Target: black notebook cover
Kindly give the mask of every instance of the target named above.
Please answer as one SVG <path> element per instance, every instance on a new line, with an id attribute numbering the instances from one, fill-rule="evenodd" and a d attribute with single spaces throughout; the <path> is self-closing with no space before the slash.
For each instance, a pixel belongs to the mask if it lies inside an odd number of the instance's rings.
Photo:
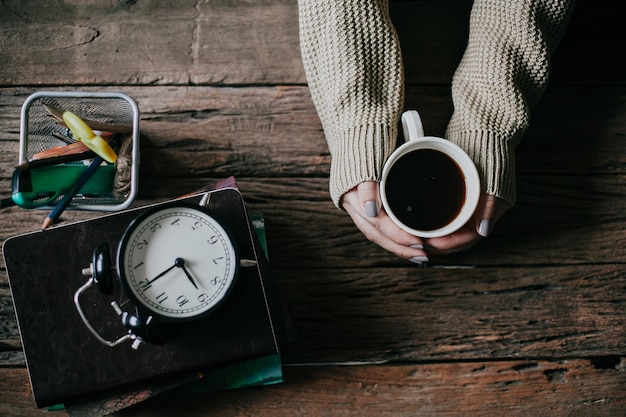
<path id="1" fill-rule="evenodd" d="M 111 348 L 101 343 L 87 330 L 73 303 L 74 292 L 86 282 L 81 270 L 89 266 L 94 248 L 101 243 L 109 242 L 112 264 L 120 237 L 128 224 L 145 207 L 10 238 L 4 243 L 3 251 L 34 397 L 38 407 L 48 406 L 153 380 L 161 380 L 252 358 L 276 354 L 278 346 L 264 284 L 263 276 L 267 271 L 267 263 L 255 239 L 240 192 L 234 189 L 225 189 L 207 193 L 210 197 L 206 206 L 217 213 L 222 221 L 227 224 L 239 245 L 241 259 L 257 260 L 256 265 L 241 268 L 228 299 L 204 320 L 183 324 L 174 339 L 163 345 L 144 344 L 134 351 L 127 342 Z M 93 326 L 108 340 L 114 340 L 125 333 L 110 303 L 114 298 L 125 311 L 134 312 L 116 281 L 114 295 L 104 295 L 94 286 L 82 295 L 81 303 Z M 204 194 L 188 198 L 198 203 Z"/>

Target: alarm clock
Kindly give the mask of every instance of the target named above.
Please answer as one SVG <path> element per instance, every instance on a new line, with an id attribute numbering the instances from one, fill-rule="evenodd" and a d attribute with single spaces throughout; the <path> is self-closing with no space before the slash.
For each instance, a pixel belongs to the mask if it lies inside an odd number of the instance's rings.
<path id="1" fill-rule="evenodd" d="M 113 269 L 109 256 L 109 245 L 104 243 L 95 248 L 90 266 L 82 271 L 89 278 L 87 283 L 77 290 L 74 296 L 75 305 L 85 325 L 100 342 L 112 347 L 129 340 L 135 350 L 143 343 L 163 344 L 175 336 L 177 329 L 183 323 L 199 320 L 209 315 L 226 300 L 236 281 L 240 267 L 256 265 L 256 260 L 240 260 L 238 245 L 227 225 L 216 213 L 201 205 L 177 201 L 143 210 L 131 221 L 119 240 Z M 94 284 L 105 294 L 112 294 L 115 273 L 124 293 L 135 309 L 131 312 L 124 311 L 116 300 L 111 303 L 127 333 L 114 341 L 106 340 L 91 324 L 80 303 L 80 296 Z"/>
<path id="2" fill-rule="evenodd" d="M 238 256 L 233 239 L 220 222 L 210 213 L 198 206 L 176 204 L 147 211 L 132 222 L 120 241 L 117 257 L 117 268 L 120 281 L 128 295 L 138 307 L 162 321 L 178 321 L 193 320 L 209 313 L 225 298 L 235 279 L 238 266 Z"/>

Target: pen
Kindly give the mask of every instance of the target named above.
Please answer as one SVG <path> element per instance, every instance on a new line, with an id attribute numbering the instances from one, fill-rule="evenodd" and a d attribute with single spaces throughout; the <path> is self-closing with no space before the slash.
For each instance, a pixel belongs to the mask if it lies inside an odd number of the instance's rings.
<path id="1" fill-rule="evenodd" d="M 74 197 L 97 170 L 104 160 L 100 156 L 96 156 L 87 169 L 81 175 L 73 185 L 72 187 L 54 207 L 44 220 L 42 225 L 42 229 L 46 229 L 56 221 L 69 204 Z"/>
<path id="2" fill-rule="evenodd" d="M 46 229 L 56 221 L 64 210 L 67 208 L 73 198 L 93 175 L 104 161 L 104 159 L 100 156 L 96 156 L 91 163 L 88 168 L 84 171 L 71 188 L 57 204 L 53 208 L 46 218 L 43 220 L 42 229 Z M 111 141 L 111 145 L 113 146 L 117 145 L 116 141 Z"/>

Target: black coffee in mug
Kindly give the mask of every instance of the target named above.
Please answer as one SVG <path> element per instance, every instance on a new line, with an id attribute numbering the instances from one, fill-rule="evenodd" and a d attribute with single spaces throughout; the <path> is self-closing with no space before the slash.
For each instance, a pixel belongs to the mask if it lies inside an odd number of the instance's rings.
<path id="1" fill-rule="evenodd" d="M 437 150 L 431 149 L 416 149 L 405 154 L 394 163 L 388 173 L 385 192 L 389 208 L 400 222 L 413 229 L 427 231 L 435 230 L 443 227 L 450 223 L 459 215 L 466 198 L 466 182 L 462 171 L 455 161 L 445 154 Z"/>

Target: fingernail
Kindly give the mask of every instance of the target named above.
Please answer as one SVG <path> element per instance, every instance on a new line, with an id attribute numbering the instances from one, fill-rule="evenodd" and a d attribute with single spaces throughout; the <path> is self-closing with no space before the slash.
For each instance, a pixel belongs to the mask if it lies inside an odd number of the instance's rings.
<path id="1" fill-rule="evenodd" d="M 376 217 L 378 214 L 378 205 L 376 201 L 372 200 L 370 201 L 365 202 L 364 207 L 365 214 L 369 217 Z"/>
<path id="2" fill-rule="evenodd" d="M 423 245 L 419 244 L 412 244 L 414 245 L 410 245 L 410 247 L 416 249 L 420 250 L 424 249 Z"/>
<path id="3" fill-rule="evenodd" d="M 492 231 L 491 222 L 489 219 L 482 219 L 479 224 L 478 230 L 478 234 L 483 237 L 489 237 Z"/>
<path id="4" fill-rule="evenodd" d="M 424 266 L 423 265 L 427 263 L 428 263 L 429 259 L 425 256 L 417 256 L 410 258 L 409 261 L 418 265 Z"/>

